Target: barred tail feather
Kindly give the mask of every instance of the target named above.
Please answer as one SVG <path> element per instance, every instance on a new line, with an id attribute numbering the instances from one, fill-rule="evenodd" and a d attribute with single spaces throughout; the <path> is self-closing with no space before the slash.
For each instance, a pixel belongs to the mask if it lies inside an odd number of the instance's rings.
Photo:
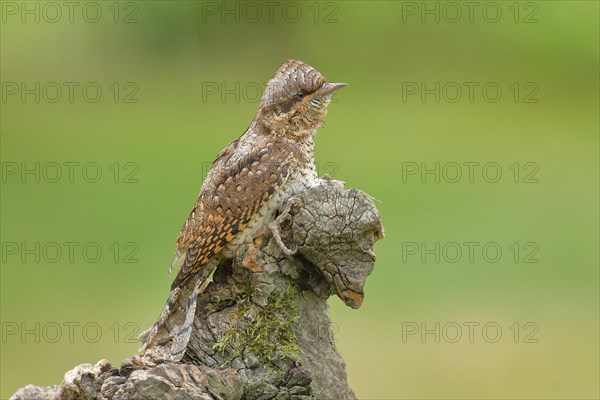
<path id="1" fill-rule="evenodd" d="M 203 281 L 197 280 L 192 293 L 188 300 L 185 318 L 183 323 L 179 328 L 175 334 L 174 332 L 171 348 L 171 361 L 179 361 L 185 353 L 192 331 L 198 295 L 202 292 L 208 283 L 208 278 Z"/>
<path id="2" fill-rule="evenodd" d="M 167 359 L 171 361 L 179 361 L 185 353 L 192 331 L 198 297 L 204 290 L 208 284 L 210 275 L 214 268 L 205 268 L 192 278 L 172 290 L 157 322 L 149 329 L 139 336 L 139 340 L 143 341 L 140 352 L 155 359 Z"/>
<path id="3" fill-rule="evenodd" d="M 139 351 L 143 353 L 147 350 L 154 341 L 161 327 L 165 327 L 170 316 L 175 313 L 177 304 L 182 291 L 182 286 L 172 290 L 162 311 L 156 323 L 150 328 L 139 335 L 138 338 L 143 343 Z"/>

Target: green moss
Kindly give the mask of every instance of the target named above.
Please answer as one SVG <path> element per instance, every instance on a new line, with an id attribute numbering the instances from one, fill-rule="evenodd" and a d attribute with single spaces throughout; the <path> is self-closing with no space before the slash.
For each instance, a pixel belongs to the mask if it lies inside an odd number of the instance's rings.
<path id="1" fill-rule="evenodd" d="M 297 311 L 294 300 L 294 289 L 289 286 L 283 293 L 277 289 L 272 292 L 268 299 L 268 305 L 264 308 L 257 306 L 252 307 L 251 292 L 244 292 L 238 301 L 237 309 L 233 313 L 233 320 L 221 340 L 214 345 L 213 349 L 224 355 L 227 350 L 230 356 L 223 366 L 227 365 L 231 360 L 248 352 L 256 356 L 262 365 L 275 369 L 274 361 L 278 358 L 289 358 L 294 359 L 298 358 L 299 348 L 293 324 L 298 318 Z"/>

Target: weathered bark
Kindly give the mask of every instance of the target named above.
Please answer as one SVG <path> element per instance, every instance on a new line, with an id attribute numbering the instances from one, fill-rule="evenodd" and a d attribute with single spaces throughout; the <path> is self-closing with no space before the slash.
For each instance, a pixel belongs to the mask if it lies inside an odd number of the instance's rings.
<path id="1" fill-rule="evenodd" d="M 199 298 L 194 324 L 194 330 L 182 362 L 176 363 L 163 361 L 161 345 L 123 362 L 120 368 L 114 368 L 104 359 L 95 365 L 83 364 L 66 373 L 62 385 L 44 388 L 29 385 L 19 390 L 11 399 L 226 399 L 355 399 L 354 395 L 347 382 L 345 364 L 334 344 L 326 300 L 332 294 L 337 294 L 349 307 L 358 308 L 362 304 L 364 283 L 374 266 L 375 256 L 372 250 L 375 241 L 384 236 L 378 212 L 370 198 L 358 190 L 345 190 L 341 182 L 325 179 L 322 184 L 303 193 L 290 204 L 288 218 L 279 218 L 274 230 L 265 230 L 252 244 L 240 247 L 234 259 L 220 265 L 214 273 L 213 280 Z"/>

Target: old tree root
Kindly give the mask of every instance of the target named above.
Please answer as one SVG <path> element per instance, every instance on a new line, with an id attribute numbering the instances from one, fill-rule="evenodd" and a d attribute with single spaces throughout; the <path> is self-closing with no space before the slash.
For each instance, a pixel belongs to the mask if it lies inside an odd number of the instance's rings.
<path id="1" fill-rule="evenodd" d="M 62 384 L 50 387 L 26 386 L 13 395 L 12 399 L 145 399 L 355 399 L 354 393 L 348 386 L 344 362 L 333 341 L 326 300 L 332 294 L 339 296 L 346 305 L 356 309 L 362 304 L 364 283 L 374 266 L 375 256 L 373 249 L 374 242 L 384 236 L 378 211 L 368 196 L 356 189 L 346 190 L 341 182 L 325 179 L 320 185 L 304 192 L 291 202 L 276 221 L 250 244 L 240 248 L 234 259 L 220 265 L 214 273 L 213 280 L 199 297 L 191 339 L 182 362 L 161 362 L 160 346 L 123 362 L 119 368 L 112 367 L 105 359 L 95 365 L 83 364 L 66 373 Z"/>

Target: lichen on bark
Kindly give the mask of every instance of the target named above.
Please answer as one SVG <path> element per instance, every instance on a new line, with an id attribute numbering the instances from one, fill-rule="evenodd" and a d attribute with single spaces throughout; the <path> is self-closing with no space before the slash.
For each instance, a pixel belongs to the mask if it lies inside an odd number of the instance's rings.
<path id="1" fill-rule="evenodd" d="M 270 295 L 267 301 L 267 306 L 263 308 L 251 308 L 251 292 L 239 299 L 237 309 L 234 313 L 234 319 L 223 336 L 213 347 L 222 355 L 228 353 L 229 358 L 221 367 L 225 366 L 237 357 L 243 357 L 245 353 L 256 357 L 261 364 L 271 368 L 272 373 L 278 373 L 277 365 L 273 360 L 279 357 L 286 357 L 294 360 L 298 359 L 299 348 L 293 324 L 298 318 L 296 307 L 293 298 L 294 294 L 290 284 L 282 294 L 279 289 L 275 289 Z"/>

